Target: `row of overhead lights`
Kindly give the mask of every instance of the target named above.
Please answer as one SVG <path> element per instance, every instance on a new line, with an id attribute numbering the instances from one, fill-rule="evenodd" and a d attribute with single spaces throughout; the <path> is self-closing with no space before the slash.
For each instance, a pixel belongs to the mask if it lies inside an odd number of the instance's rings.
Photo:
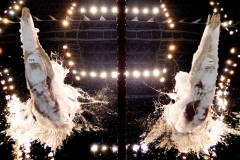
<path id="1" fill-rule="evenodd" d="M 105 152 L 109 150 L 109 149 L 112 150 L 113 153 L 117 153 L 118 149 L 118 147 L 114 145 L 111 147 L 106 146 L 108 145 L 99 145 L 95 144 L 91 146 L 91 152 L 96 153 L 100 151 L 101 152 Z M 138 145 L 136 144 L 134 145 L 132 145 L 131 148 L 134 152 L 138 152 L 140 149 L 142 153 L 146 153 L 148 150 L 148 146 L 145 144 Z M 126 148 L 127 150 L 130 146 L 130 144 L 126 146 Z"/>
<path id="2" fill-rule="evenodd" d="M 90 75 L 90 77 L 96 77 L 105 78 L 107 77 L 107 73 L 105 72 L 98 74 L 94 72 L 88 73 L 88 74 L 85 72 L 81 72 L 81 77 L 86 77 L 84 76 Z M 141 74 L 139 71 L 134 71 L 132 76 L 137 78 L 141 75 L 145 76 L 143 77 L 147 77 L 151 74 L 150 73 L 149 71 L 145 71 L 145 72 Z M 73 3 L 69 10 L 68 9 L 68 14 L 73 14 L 73 11 L 77 5 L 75 4 L 77 3 Z M 171 29 L 175 25 L 173 24 L 171 19 L 169 18 L 167 21 L 170 25 Z M 92 13 L 96 13 L 97 12 L 97 8 L 95 7 L 90 8 L 90 10 Z M 162 7 L 163 11 L 167 11 L 165 4 L 161 4 L 161 9 Z M 69 66 L 74 66 L 74 62 L 71 60 L 69 60 L 68 63 Z M 117 72 L 112 72 L 112 74 L 111 74 L 113 78 L 117 78 Z M 176 48 L 175 47 L 174 45 L 170 45 L 169 50 L 172 51 Z M 103 7 L 101 9 L 102 12 L 107 12 L 107 8 Z M 133 11 L 134 13 L 138 13 L 140 11 L 136 8 L 134 8 Z M 62 22 L 65 26 L 68 25 L 68 21 L 66 20 Z M 117 12 L 117 8 L 115 6 L 113 9 L 112 7 L 112 12 Z M 172 54 L 171 53 L 167 55 L 167 58 L 170 59 L 172 58 Z M 76 75 L 76 80 L 81 80 L 80 75 Z M 71 57 L 71 54 L 68 52 L 66 52 L 66 57 Z M 160 82 L 164 82 L 165 80 L 165 78 L 163 76 L 161 79 L 160 77 Z M 86 11 L 85 8 L 80 8 L 81 12 L 83 13 Z M 153 12 L 158 13 L 158 9 L 154 7 Z M 73 75 L 74 74 L 78 74 L 76 70 L 72 70 Z M 66 45 L 64 45 L 63 48 L 65 50 L 69 47 Z M 166 12 L 164 16 L 169 17 L 169 13 Z M 154 71 L 153 75 L 156 76 L 158 71 Z M 143 10 L 144 13 L 148 13 L 148 10 L 146 9 Z M 163 72 L 164 74 L 166 71 L 166 69 L 164 69 Z M 127 77 L 129 73 L 127 71 Z"/>
<path id="3" fill-rule="evenodd" d="M 73 75 L 74 73 L 76 76 L 76 80 L 80 80 L 81 78 L 79 77 L 85 77 L 89 76 L 95 78 L 93 77 L 107 78 L 109 74 L 109 73 L 104 72 L 100 73 L 93 72 L 87 73 L 83 71 L 79 73 L 75 70 L 73 68 L 72 73 Z M 152 75 L 156 77 L 160 76 L 160 72 L 159 70 L 155 70 L 152 72 L 145 70 L 147 71 L 142 72 L 142 73 L 138 71 L 134 71 L 132 72 L 132 76 L 136 78 L 140 77 L 142 75 L 144 77 L 148 77 Z M 117 72 L 113 72 L 110 74 L 112 78 L 117 78 Z M 169 49 L 171 51 L 175 50 L 175 46 L 170 44 Z M 75 63 L 71 60 L 69 60 L 68 63 L 71 68 L 74 64 Z M 66 56 L 67 58 L 71 57 L 71 54 L 68 52 L 66 52 Z M 166 78 L 162 77 L 160 78 L 160 82 L 164 82 Z M 63 49 L 66 50 L 68 49 L 68 47 L 67 45 L 63 45 Z M 162 73 L 166 73 L 167 71 L 167 69 L 165 67 L 162 71 Z M 172 58 L 172 54 L 168 54 L 168 59 L 170 59 Z M 130 75 L 129 72 L 126 72 L 126 76 L 128 76 Z M 80 75 L 77 75 L 75 74 L 79 74 Z"/>
<path id="4" fill-rule="evenodd" d="M 85 77 L 89 76 L 93 78 L 95 77 L 106 78 L 108 77 L 108 73 L 104 72 L 100 73 L 92 72 L 88 73 L 83 71 L 79 73 L 79 76 L 76 76 L 76 80 L 80 80 L 80 77 Z M 133 77 L 138 78 L 141 76 L 146 77 L 146 78 L 150 76 L 151 76 L 149 71 L 145 71 L 142 73 L 138 71 L 133 71 L 132 74 Z M 159 77 L 160 75 L 160 71 L 158 70 L 154 70 L 152 74 L 155 77 Z M 118 73 L 116 72 L 112 72 L 111 75 L 112 78 L 117 78 Z M 166 78 L 162 77 L 160 78 L 160 82 L 164 82 Z M 78 74 L 76 70 L 72 70 L 73 75 L 74 74 Z M 130 74 L 129 72 L 126 72 L 126 75 L 127 77 L 131 75 Z M 163 73 L 166 73 L 166 69 L 165 70 L 164 68 Z"/>
<path id="5" fill-rule="evenodd" d="M 117 153 L 118 151 L 118 147 L 115 145 L 111 146 L 113 147 L 109 147 L 106 145 L 101 145 L 96 144 L 92 145 L 90 149 L 92 153 L 96 156 L 99 154 L 99 156 L 100 156 L 105 153 L 107 153 L 110 149 L 112 152 L 113 153 Z M 126 146 L 126 149 L 132 149 L 133 153 L 134 153 L 134 157 L 138 157 L 137 156 L 136 152 L 137 154 L 140 150 L 142 154 L 146 154 L 149 149 L 147 145 L 146 144 L 136 145 L 138 144 L 130 145 L 130 144 Z M 213 158 L 216 157 L 216 153 L 214 152 L 213 151 L 211 156 L 206 155 L 206 154 L 202 156 L 203 159 L 208 160 Z M 188 159 L 187 155 L 186 154 L 182 154 L 182 156 L 180 158 L 184 160 Z"/>
<path id="6" fill-rule="evenodd" d="M 164 12 L 165 12 L 164 14 L 166 18 L 169 18 L 167 21 L 168 22 L 170 27 L 173 28 L 174 26 L 174 25 L 171 19 L 168 17 L 170 16 L 168 12 L 167 11 L 166 13 L 167 9 L 164 3 L 163 5 L 162 3 L 161 7 Z M 4 13 L 9 13 L 10 15 L 14 15 L 15 12 L 11 9 L 19 10 L 21 8 L 16 4 L 14 7 L 10 6 L 9 9 L 11 10 L 5 10 Z M 76 6 L 76 3 L 73 3 L 69 10 L 66 12 L 70 15 L 72 15 L 74 10 Z M 97 13 L 98 9 L 95 7 L 91 7 L 90 10 L 91 13 Z M 10 21 L 9 19 L 0 17 L 0 21 L 3 21 L 5 23 L 9 23 Z M 134 14 L 136 14 L 140 13 L 140 12 L 138 8 L 133 8 L 132 10 Z M 159 9 L 157 8 L 153 8 L 152 13 L 155 14 L 159 13 Z M 150 11 L 146 8 L 145 8 L 141 11 L 145 14 L 150 13 Z M 101 10 L 102 13 L 106 13 L 107 12 L 107 8 L 106 7 L 102 7 Z M 117 13 L 117 8 L 115 7 L 113 7 L 112 10 L 113 13 Z M 80 11 L 81 13 L 85 13 L 86 11 L 86 9 L 85 8 L 81 8 Z M 68 25 L 68 21 L 66 20 L 64 20 L 63 23 L 64 26 L 66 26 Z M 23 1 L 19 1 L 20 4 L 23 4 Z M 0 28 L 0 32 L 1 34 L 1 30 Z M 16 1 L 13 2 L 16 3 Z M 126 11 L 128 11 L 127 8 Z"/>
<path id="7" fill-rule="evenodd" d="M 170 15 L 167 11 L 166 5 L 164 4 L 160 4 L 161 8 L 163 11 L 166 18 L 169 18 L 167 21 L 168 22 L 170 27 L 173 28 L 174 26 L 174 25 L 171 19 L 170 18 L 169 19 Z M 101 13 L 107 13 L 108 11 L 109 10 L 105 7 L 102 7 L 99 9 L 96 7 L 91 7 L 88 11 L 89 11 L 93 14 L 97 13 L 100 9 Z M 159 12 L 159 8 L 156 7 L 151 10 L 153 11 L 151 11 L 147 8 L 142 9 L 142 13 L 145 14 L 151 13 L 156 14 L 160 13 Z M 76 3 L 73 3 L 69 10 L 67 11 L 68 15 L 72 15 L 74 12 L 75 7 L 77 6 Z M 132 13 L 136 14 L 141 13 L 140 9 L 136 8 L 133 8 L 132 11 Z M 111 9 L 112 13 L 117 13 L 117 7 L 112 7 Z M 88 10 L 85 9 L 87 8 L 80 8 L 80 12 L 83 13 L 84 13 Z M 66 20 L 62 23 L 65 25 L 68 25 L 68 22 Z M 126 13 L 128 12 L 128 8 L 126 8 Z"/>
<path id="8" fill-rule="evenodd" d="M 90 75 L 90 77 L 95 77 L 106 78 L 108 74 L 106 72 L 98 73 L 93 72 L 87 73 L 83 71 L 79 74 L 81 75 L 76 75 L 76 80 L 80 80 L 81 78 L 79 77 L 85 77 L 88 75 Z M 133 77 L 137 78 L 141 76 L 139 75 L 143 75 L 145 77 L 146 77 L 150 76 L 150 72 L 148 71 L 141 73 L 139 71 L 136 71 L 132 72 Z M 70 15 L 72 15 L 75 8 L 77 6 L 76 3 L 73 3 L 67 13 Z M 165 15 L 168 19 L 169 16 L 169 13 L 165 11 L 167 11 L 165 4 L 161 4 L 161 7 L 165 13 Z M 97 8 L 95 7 L 91 7 L 90 10 L 91 13 L 95 13 L 97 12 Z M 175 27 L 170 18 L 167 21 L 170 25 L 171 28 Z M 152 72 L 154 76 L 158 76 L 160 72 L 157 70 L 156 70 Z M 117 78 L 117 72 L 112 72 L 111 75 L 112 78 Z M 171 51 L 175 50 L 175 46 L 170 44 L 169 49 Z M 69 66 L 74 66 L 74 62 L 71 60 L 69 60 L 68 63 Z M 137 8 L 134 8 L 132 12 L 136 14 L 140 12 L 139 11 Z M 104 13 L 108 12 L 106 7 L 102 7 L 101 10 Z M 113 14 L 117 12 L 117 8 L 113 6 L 112 10 Z M 67 26 L 69 24 L 67 20 L 63 20 L 63 25 Z M 168 60 L 172 58 L 172 54 L 170 52 L 167 56 Z M 153 11 L 155 14 L 159 12 L 158 8 L 154 8 Z M 81 13 L 85 13 L 86 12 L 85 8 L 82 8 L 80 9 Z M 143 8 L 143 13 L 147 14 L 149 10 L 145 8 L 144 10 Z M 160 78 L 160 82 L 164 82 L 166 78 L 162 77 Z M 66 52 L 66 57 L 71 57 L 71 54 L 68 52 Z M 65 44 L 62 48 L 66 50 L 69 47 L 66 45 Z M 78 74 L 76 70 L 72 70 L 73 75 L 74 74 Z M 166 73 L 167 69 L 163 69 L 163 73 Z M 126 72 L 126 76 L 130 75 L 128 74 L 130 73 Z M 126 8 L 126 12 L 128 11 Z"/>
<path id="9" fill-rule="evenodd" d="M 108 8 L 103 6 L 103 7 L 100 8 L 100 9 L 94 6 L 92 7 L 90 7 L 88 11 L 89 11 L 94 14 L 98 12 L 99 9 L 101 13 L 106 13 L 108 12 Z M 73 3 L 69 10 L 66 12 L 71 15 L 71 14 L 75 13 L 73 12 L 76 6 L 76 3 Z M 141 12 L 138 8 L 133 8 L 132 11 L 132 13 L 137 14 Z M 148 8 L 144 8 L 143 10 L 142 8 L 142 13 L 147 14 L 151 12 Z M 159 9 L 156 7 L 152 9 L 152 13 L 155 14 L 159 13 Z M 112 13 L 117 13 L 117 7 L 112 7 L 111 10 Z M 80 12 L 83 13 L 87 12 L 87 9 L 82 7 L 81 9 L 80 7 Z M 162 4 L 161 7 L 165 13 L 167 10 L 168 9 L 166 9 L 164 4 Z M 167 18 L 169 16 L 168 12 L 167 14 L 166 12 L 165 14 Z M 126 8 L 126 12 L 128 12 L 128 8 Z"/>

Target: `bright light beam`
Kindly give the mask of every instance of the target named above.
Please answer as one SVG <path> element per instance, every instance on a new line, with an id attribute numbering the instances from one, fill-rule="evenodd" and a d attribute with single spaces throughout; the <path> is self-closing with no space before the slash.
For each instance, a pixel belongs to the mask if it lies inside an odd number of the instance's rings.
<path id="1" fill-rule="evenodd" d="M 158 13 L 158 8 L 154 8 L 153 11 L 154 14 Z"/>
<path id="2" fill-rule="evenodd" d="M 102 72 L 100 76 L 102 78 L 106 78 L 107 75 L 106 72 Z"/>
<path id="3" fill-rule="evenodd" d="M 149 71 L 145 71 L 144 74 L 145 77 L 148 77 L 149 75 Z"/>
<path id="4" fill-rule="evenodd" d="M 97 12 L 97 8 L 95 7 L 91 7 L 90 11 L 92 12 L 90 13 L 94 13 L 93 14 Z"/>
<path id="5" fill-rule="evenodd" d="M 140 76 L 140 72 L 136 71 L 134 71 L 133 74 L 134 77 L 138 78 Z"/>
<path id="6" fill-rule="evenodd" d="M 102 7 L 101 10 L 104 14 L 105 13 L 107 12 L 107 8 L 106 7 Z"/>
<path id="7" fill-rule="evenodd" d="M 144 10 L 143 8 L 143 13 L 146 14 L 148 13 L 148 9 L 146 7 Z"/>
<path id="8" fill-rule="evenodd" d="M 155 70 L 154 69 L 153 74 L 155 77 L 159 75 L 160 71 L 159 73 L 159 70 Z"/>

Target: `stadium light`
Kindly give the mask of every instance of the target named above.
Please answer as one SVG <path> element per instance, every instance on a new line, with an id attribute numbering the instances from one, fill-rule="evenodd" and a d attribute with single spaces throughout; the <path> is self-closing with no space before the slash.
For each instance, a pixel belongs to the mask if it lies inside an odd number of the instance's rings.
<path id="1" fill-rule="evenodd" d="M 72 7 L 73 5 L 75 8 L 76 4 L 77 3 L 73 3 Z"/>
<path id="2" fill-rule="evenodd" d="M 64 20 L 63 23 L 64 26 L 67 26 L 68 25 L 68 21 L 66 20 Z"/>
<path id="3" fill-rule="evenodd" d="M 230 51 L 231 53 L 235 53 L 235 49 L 233 47 Z"/>
<path id="4" fill-rule="evenodd" d="M 17 10 L 20 8 L 18 7 L 20 6 L 16 5 L 13 7 Z"/>
<path id="5" fill-rule="evenodd" d="M 165 67 L 163 70 L 163 73 L 166 73 L 167 71 L 167 69 Z"/>
<path id="6" fill-rule="evenodd" d="M 20 4 L 23 4 L 23 1 L 19 1 Z"/>
<path id="7" fill-rule="evenodd" d="M 116 72 L 112 72 L 112 78 L 117 78 L 118 73 Z"/>
<path id="8" fill-rule="evenodd" d="M 117 12 L 117 8 L 115 7 L 113 7 L 112 10 L 113 13 L 116 13 Z"/>
<path id="9" fill-rule="evenodd" d="M 2 80 L 1 83 L 3 86 L 5 84 L 5 80 Z"/>
<path id="10" fill-rule="evenodd" d="M 144 76 L 147 77 L 149 76 L 149 71 L 144 71 Z"/>
<path id="11" fill-rule="evenodd" d="M 154 8 L 153 11 L 154 14 L 158 13 L 158 8 Z"/>
<path id="12" fill-rule="evenodd" d="M 117 152 L 118 150 L 117 146 L 113 146 L 112 149 L 113 152 Z"/>
<path id="13" fill-rule="evenodd" d="M 140 148 L 139 145 L 133 145 L 133 151 L 138 152 L 139 148 Z"/>
<path id="14" fill-rule="evenodd" d="M 8 73 L 9 72 L 7 68 L 6 70 L 5 68 L 4 73 Z"/>
<path id="15" fill-rule="evenodd" d="M 74 12 L 72 10 L 68 10 L 68 14 L 72 14 Z"/>
<path id="16" fill-rule="evenodd" d="M 92 153 L 93 152 L 96 152 L 98 150 L 98 146 L 97 145 L 93 145 L 91 148 Z"/>
<path id="17" fill-rule="evenodd" d="M 232 63 L 231 60 L 228 60 L 227 63 L 230 64 Z"/>
<path id="18" fill-rule="evenodd" d="M 217 95 L 222 96 L 223 92 L 220 90 L 218 90 L 217 93 Z"/>
<path id="19" fill-rule="evenodd" d="M 72 55 L 70 53 L 66 53 L 66 56 L 69 57 Z"/>
<path id="20" fill-rule="evenodd" d="M 163 76 L 160 80 L 160 82 L 164 82 L 165 80 L 165 78 Z"/>
<path id="21" fill-rule="evenodd" d="M 102 151 L 106 151 L 107 150 L 107 146 L 102 146 Z"/>
<path id="22" fill-rule="evenodd" d="M 143 8 L 143 13 L 146 14 L 148 13 L 148 9 L 146 7 L 144 10 Z"/>
<path id="23" fill-rule="evenodd" d="M 81 13 L 85 13 L 85 9 L 83 8 L 81 8 L 80 11 Z"/>
<path id="24" fill-rule="evenodd" d="M 223 81 L 225 80 L 225 77 L 223 76 L 221 76 L 220 80 Z"/>
<path id="25" fill-rule="evenodd" d="M 106 72 L 102 72 L 100 76 L 102 78 L 106 78 L 107 75 Z"/>
<path id="26" fill-rule="evenodd" d="M 68 48 L 67 45 L 63 45 L 63 49 L 67 49 Z"/>
<path id="27" fill-rule="evenodd" d="M 8 77 L 8 82 L 12 82 L 13 79 L 10 77 L 9 79 Z"/>
<path id="28" fill-rule="evenodd" d="M 77 71 L 75 70 L 72 71 L 73 74 L 77 74 Z"/>
<path id="29" fill-rule="evenodd" d="M 162 3 L 161 8 L 165 8 L 165 4 L 163 4 Z"/>
<path id="30" fill-rule="evenodd" d="M 9 13 L 9 14 L 14 15 L 14 11 L 11 10 Z"/>
<path id="31" fill-rule="evenodd" d="M 93 14 L 97 12 L 97 8 L 95 7 L 91 7 L 90 11 L 92 12 L 90 13 L 94 13 Z"/>
<path id="32" fill-rule="evenodd" d="M 78 80 L 79 82 L 80 78 L 79 76 L 78 76 L 76 76 L 76 80 Z"/>
<path id="33" fill-rule="evenodd" d="M 166 15 L 164 16 L 169 17 L 169 14 L 167 13 L 164 14 Z"/>
<path id="34" fill-rule="evenodd" d="M 81 74 L 83 76 L 87 75 L 86 74 L 86 72 L 82 71 Z"/>
<path id="35" fill-rule="evenodd" d="M 170 27 L 173 28 L 174 26 L 174 24 L 170 24 Z"/>
<path id="36" fill-rule="evenodd" d="M 154 76 L 158 76 L 159 74 L 159 70 L 154 70 L 153 73 Z"/>
<path id="37" fill-rule="evenodd" d="M 91 77 L 96 77 L 96 73 L 95 72 L 91 72 L 90 76 L 91 74 Z"/>
<path id="38" fill-rule="evenodd" d="M 134 71 L 133 74 L 134 77 L 138 78 L 140 75 L 140 73 L 138 71 Z"/>
<path id="39" fill-rule="evenodd" d="M 71 61 L 69 61 L 69 65 L 72 66 L 75 64 Z"/>
<path id="40" fill-rule="evenodd" d="M 170 53 L 168 56 L 168 59 L 171 59 L 172 57 L 172 55 Z"/>
<path id="41" fill-rule="evenodd" d="M 222 24 L 225 28 L 226 26 L 227 28 L 228 24 L 227 22 L 223 22 Z"/>
<path id="42" fill-rule="evenodd" d="M 102 7 L 101 10 L 104 14 L 105 13 L 107 12 L 107 8 L 106 7 Z"/>
<path id="43" fill-rule="evenodd" d="M 137 8 L 134 8 L 133 11 L 133 13 L 137 14 L 139 12 Z"/>
<path id="44" fill-rule="evenodd" d="M 172 44 L 169 48 L 170 50 L 174 50 L 175 48 L 174 44 L 173 46 Z"/>
<path id="45" fill-rule="evenodd" d="M 8 23 L 8 19 L 5 18 L 3 21 L 4 23 Z"/>

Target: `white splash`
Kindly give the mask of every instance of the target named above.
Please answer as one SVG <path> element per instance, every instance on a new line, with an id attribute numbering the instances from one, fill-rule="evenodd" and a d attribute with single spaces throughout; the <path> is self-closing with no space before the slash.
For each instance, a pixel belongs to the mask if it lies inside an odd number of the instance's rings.
<path id="1" fill-rule="evenodd" d="M 72 131 L 73 127 L 77 127 L 77 130 L 81 130 L 81 128 L 94 128 L 86 122 L 85 118 L 81 116 L 81 102 L 76 98 L 87 99 L 93 103 L 96 103 L 92 98 L 86 97 L 85 92 L 78 88 L 74 88 L 69 85 L 64 84 L 63 81 L 68 71 L 60 65 L 55 62 L 51 62 L 54 70 L 56 81 L 53 80 L 52 85 L 53 91 L 59 102 L 64 103 L 59 109 L 66 113 L 61 114 L 63 120 L 65 114 L 71 114 L 65 122 L 66 127 L 56 127 L 48 118 L 41 116 L 38 112 L 33 109 L 32 99 L 30 99 L 26 102 L 21 102 L 18 97 L 13 96 L 9 101 L 7 105 L 8 109 L 10 113 L 7 117 L 7 122 L 10 126 L 8 130 L 7 129 L 7 134 L 17 141 L 18 145 L 22 145 L 27 144 L 37 139 L 49 146 L 51 146 L 54 151 L 57 146 L 61 146 L 63 141 Z M 80 113 L 77 115 L 85 122 L 81 125 L 76 126 L 73 121 L 76 113 Z M 76 96 L 71 100 L 69 100 L 69 96 Z M 51 116 L 56 116 L 55 114 Z"/>
<path id="2" fill-rule="evenodd" d="M 21 102 L 17 97 L 13 97 L 9 100 L 7 105 L 9 112 L 7 116 L 7 122 L 10 126 L 7 130 L 7 135 L 11 136 L 16 141 L 18 145 L 26 145 L 35 140 L 39 140 L 49 146 L 54 150 L 58 147 L 62 145 L 62 141 L 71 133 L 73 128 L 79 131 L 83 128 L 86 129 L 92 128 L 93 130 L 98 128 L 93 126 L 80 114 L 82 113 L 81 102 L 77 99 L 79 99 L 93 103 L 101 103 L 103 102 L 96 101 L 80 89 L 64 84 L 64 80 L 69 70 L 65 69 L 55 61 L 51 61 L 39 43 L 37 33 L 39 30 L 35 28 L 33 22 L 29 9 L 23 7 L 20 32 L 21 34 L 21 40 L 23 44 L 24 57 L 25 61 L 26 77 L 27 84 L 31 94 L 31 98 L 26 102 Z M 78 121 L 80 119 L 82 124 L 74 123 L 73 120 Z"/>
<path id="3" fill-rule="evenodd" d="M 175 89 L 177 91 L 177 95 L 171 94 L 168 96 L 176 98 L 176 103 L 163 106 L 162 108 L 163 112 L 161 116 L 141 144 L 148 144 L 154 142 L 158 143 L 158 147 L 165 147 L 170 149 L 174 145 L 182 152 L 192 149 L 193 151 L 198 152 L 202 150 L 206 153 L 208 153 L 208 149 L 212 146 L 217 144 L 217 142 L 222 141 L 222 136 L 229 133 L 236 134 L 240 134 L 240 132 L 233 129 L 229 129 L 226 124 L 224 124 L 222 119 L 213 119 L 213 115 L 210 111 L 212 102 L 215 95 L 215 84 L 217 75 L 218 63 L 218 48 L 220 17 L 219 15 L 213 15 L 212 19 L 209 17 L 206 27 L 197 52 L 193 55 L 192 68 L 190 73 L 180 72 L 175 77 L 176 82 Z"/>

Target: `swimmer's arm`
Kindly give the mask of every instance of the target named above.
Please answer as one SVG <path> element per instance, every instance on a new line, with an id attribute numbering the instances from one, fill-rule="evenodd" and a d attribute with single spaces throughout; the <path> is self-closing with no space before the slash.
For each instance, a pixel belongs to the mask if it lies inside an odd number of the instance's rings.
<path id="1" fill-rule="evenodd" d="M 192 67 L 191 72 L 190 83 L 193 85 L 197 84 L 199 81 L 198 77 L 197 79 L 197 74 L 201 67 L 201 65 L 203 61 L 208 55 L 211 51 L 212 47 L 212 40 L 211 33 L 210 35 L 209 33 L 204 41 L 199 43 L 203 43 L 203 47 L 201 53 L 200 52 L 199 56 L 195 61 Z M 220 16 L 218 13 L 217 15 L 213 15 L 211 19 L 211 17 L 210 15 L 208 16 L 207 25 L 207 26 L 211 27 L 211 32 L 217 28 L 220 24 Z M 203 40 L 202 38 L 201 42 Z"/>
<path id="2" fill-rule="evenodd" d="M 47 67 L 46 65 L 47 69 L 47 76 L 52 79 L 54 75 L 54 74 L 51 63 L 50 59 L 48 55 L 45 51 L 40 44 L 39 40 L 37 38 L 37 43 L 38 47 L 37 50 L 40 55 L 46 60 L 46 63 Z"/>

